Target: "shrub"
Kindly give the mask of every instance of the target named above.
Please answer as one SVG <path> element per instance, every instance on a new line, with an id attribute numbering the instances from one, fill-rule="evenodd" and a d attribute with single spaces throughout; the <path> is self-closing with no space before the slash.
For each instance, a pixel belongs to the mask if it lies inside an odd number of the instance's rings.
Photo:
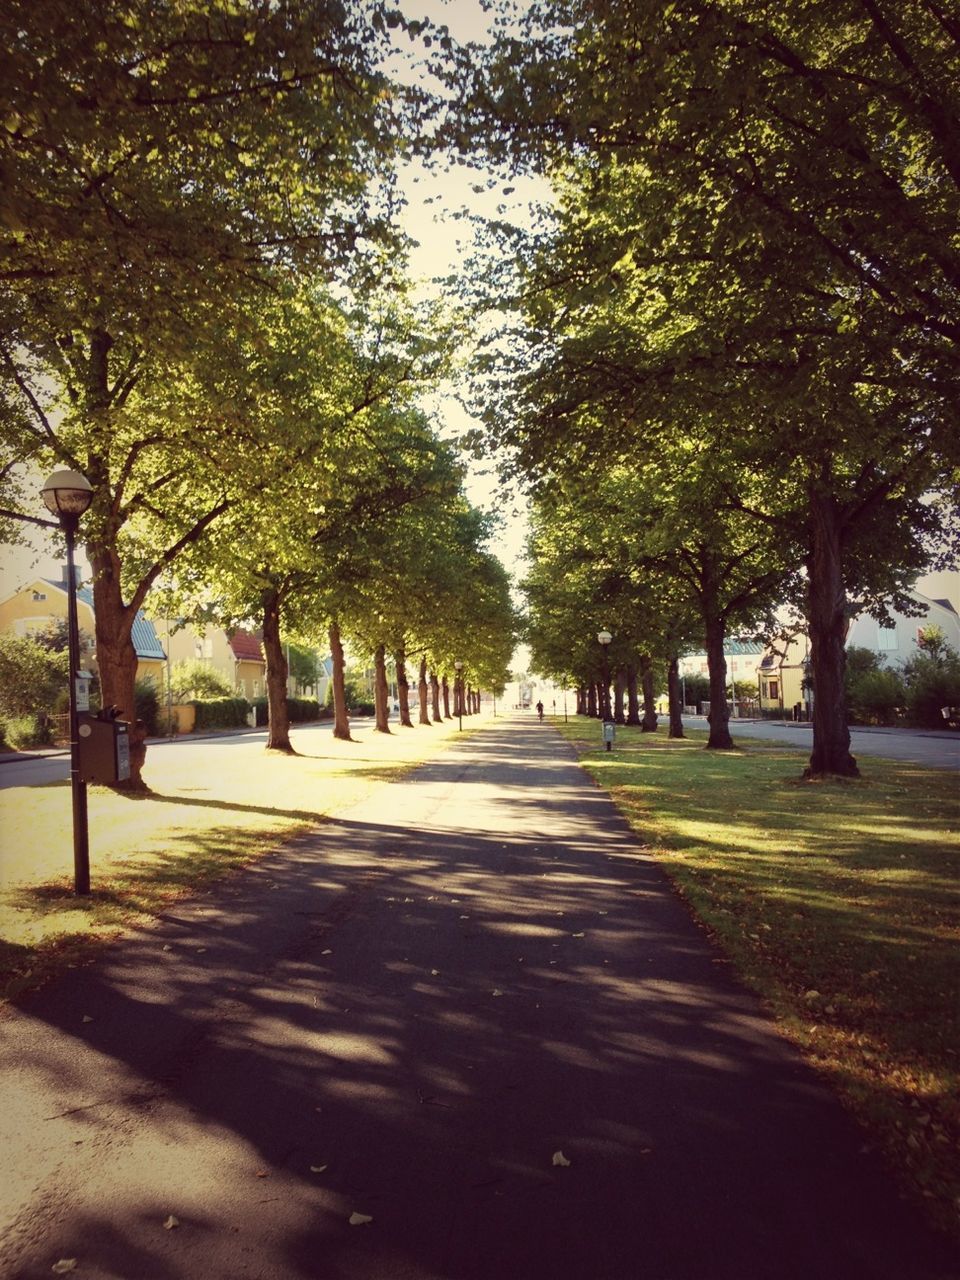
<path id="1" fill-rule="evenodd" d="M 156 737 L 160 731 L 159 722 L 159 693 L 155 683 L 150 677 L 140 677 L 135 684 L 135 713 L 137 719 L 143 721 L 147 735 Z"/>
<path id="2" fill-rule="evenodd" d="M 21 637 L 12 632 L 0 633 L 0 714 L 17 719 L 51 708 L 58 693 L 68 687 L 68 661 L 66 653 L 50 651 L 31 636 Z"/>
<path id="3" fill-rule="evenodd" d="M 913 723 L 922 727 L 943 727 L 944 721 L 941 709 L 946 706 L 960 706 L 960 656 L 947 645 L 938 657 L 921 652 L 904 665 L 904 675 L 906 682 L 906 700 L 909 714 Z"/>
<path id="4" fill-rule="evenodd" d="M 905 705 L 906 693 L 902 677 L 894 670 L 878 669 L 860 674 L 850 684 L 848 695 L 850 715 L 856 722 L 876 724 L 891 724 L 896 721 L 898 710 Z"/>
<path id="5" fill-rule="evenodd" d="M 244 697 L 232 697 L 207 700 L 195 699 L 190 702 L 196 708 L 195 732 L 204 729 L 242 727 L 246 725 L 250 705 Z"/>
<path id="6" fill-rule="evenodd" d="M 3 716 L 1 736 L 12 749 L 25 749 L 49 744 L 52 740 L 51 727 L 48 717 L 43 711 L 19 716 Z"/>
<path id="7" fill-rule="evenodd" d="M 176 663 L 172 668 L 170 681 L 174 702 L 184 703 L 195 699 L 207 701 L 233 697 L 235 691 L 227 679 L 207 663 L 201 660 L 195 659 Z"/>

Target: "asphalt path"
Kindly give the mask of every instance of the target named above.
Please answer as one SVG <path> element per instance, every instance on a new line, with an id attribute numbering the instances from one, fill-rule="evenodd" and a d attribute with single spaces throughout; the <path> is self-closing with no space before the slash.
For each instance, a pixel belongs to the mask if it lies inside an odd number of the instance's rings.
<path id="1" fill-rule="evenodd" d="M 930 1280 L 956 1277 L 955 1256 L 903 1203 L 858 1130 L 737 981 L 603 793 L 589 781 L 558 734 L 526 717 L 501 720 L 450 746 L 441 757 L 193 902 L 170 909 L 156 927 L 130 935 L 92 966 L 70 972 L 0 1021 L 0 1055 L 8 1100 L 0 1115 L 3 1180 L 0 1276 L 30 1280 L 73 1258 L 83 1280 L 171 1280 L 308 1277 L 337 1280 Z"/>
<path id="2" fill-rule="evenodd" d="M 960 769 L 960 733 L 948 731 L 930 731 L 895 728 L 851 727 L 851 753 L 856 757 L 878 757 L 915 763 L 934 768 Z M 808 753 L 812 750 L 812 725 L 805 723 L 787 723 L 772 721 L 730 720 L 730 730 L 735 742 L 741 738 L 773 741 L 789 745 Z M 685 721 L 692 726 L 707 727 L 706 718 L 698 717 Z"/>

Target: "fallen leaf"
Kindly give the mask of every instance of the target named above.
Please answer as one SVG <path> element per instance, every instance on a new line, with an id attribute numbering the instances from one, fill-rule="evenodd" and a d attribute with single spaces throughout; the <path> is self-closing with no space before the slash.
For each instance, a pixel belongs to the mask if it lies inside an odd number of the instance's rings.
<path id="1" fill-rule="evenodd" d="M 172 948 L 170 944 L 165 944 L 162 948 L 163 952 L 168 952 L 172 950 Z"/>
<path id="2" fill-rule="evenodd" d="M 322 1166 L 310 1166 L 310 1171 L 313 1173 L 321 1173 L 325 1171 L 329 1167 L 326 1164 Z"/>
<path id="3" fill-rule="evenodd" d="M 83 1015 L 82 1020 L 83 1023 L 90 1023 L 94 1021 L 92 1017 L 88 1015 Z"/>
<path id="4" fill-rule="evenodd" d="M 367 1224 L 373 1221 L 372 1216 L 357 1212 L 353 1212 L 350 1217 L 349 1221 L 350 1225 L 362 1225 Z"/>
<path id="5" fill-rule="evenodd" d="M 56 1274 L 64 1274 L 76 1270 L 77 1266 L 77 1258 L 65 1258 L 57 1261 L 51 1268 L 52 1272 Z"/>
<path id="6" fill-rule="evenodd" d="M 179 1220 L 173 1215 L 169 1215 L 163 1224 L 164 1229 L 169 1230 L 177 1228 L 180 1224 Z"/>
<path id="7" fill-rule="evenodd" d="M 269 1173 L 267 1171 L 257 1170 L 255 1176 L 262 1179 L 269 1177 Z"/>
<path id="8" fill-rule="evenodd" d="M 562 1151 L 557 1151 L 553 1154 L 552 1161 L 553 1166 L 570 1167 L 571 1161 L 565 1157 Z"/>
<path id="9" fill-rule="evenodd" d="M 504 992 L 498 989 L 494 989 L 491 994 L 495 997 L 503 996 Z"/>
<path id="10" fill-rule="evenodd" d="M 820 992 L 814 989 L 806 991 L 804 998 L 808 1003 L 820 999 Z"/>
<path id="11" fill-rule="evenodd" d="M 440 971 L 436 969 L 432 969 L 431 971 L 431 975 L 434 976 L 440 976 Z"/>
<path id="12" fill-rule="evenodd" d="M 576 938 L 582 938 L 586 935 L 582 932 L 577 932 L 579 933 L 573 933 L 572 936 Z"/>
<path id="13" fill-rule="evenodd" d="M 332 949 L 326 949 L 321 952 L 321 955 L 328 955 L 332 954 Z"/>

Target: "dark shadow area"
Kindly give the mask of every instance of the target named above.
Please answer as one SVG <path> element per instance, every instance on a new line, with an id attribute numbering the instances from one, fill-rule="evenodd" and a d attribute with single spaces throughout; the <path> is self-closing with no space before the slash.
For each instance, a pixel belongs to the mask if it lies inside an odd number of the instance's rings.
<path id="1" fill-rule="evenodd" d="M 738 1280 L 744 1279 L 945 1280 L 952 1255 L 899 1200 L 853 1126 L 736 982 L 608 799 L 583 776 L 570 750 L 547 729 L 515 721 L 489 727 L 377 797 L 382 815 L 327 823 L 125 941 L 98 964 L 24 1000 L 6 1050 L 34 1091 L 57 1100 L 75 1141 L 101 1142 L 109 1108 L 111 1176 L 125 1191 L 111 1215 L 76 1182 L 40 1250 L 28 1243 L 10 1258 L 18 1278 L 48 1276 L 52 1260 L 84 1251 L 84 1274 L 187 1280 L 200 1276 L 322 1277 L 326 1280 Z M 163 1197 L 156 1191 L 152 1151 L 171 1153 Z M 168 1233 L 156 1226 L 171 1211 L 186 1225 Z M 353 1211 L 372 1216 L 371 1224 L 350 1226 Z"/>

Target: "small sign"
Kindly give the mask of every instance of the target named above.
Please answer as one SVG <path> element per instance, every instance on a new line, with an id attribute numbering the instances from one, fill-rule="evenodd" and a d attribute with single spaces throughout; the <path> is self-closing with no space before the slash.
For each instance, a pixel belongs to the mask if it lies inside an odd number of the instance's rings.
<path id="1" fill-rule="evenodd" d="M 76 708 L 78 712 L 85 712 L 89 711 L 90 705 L 90 698 L 89 694 L 90 686 L 90 682 L 88 678 L 84 676 L 78 676 L 75 681 L 76 689 Z"/>
<path id="2" fill-rule="evenodd" d="M 118 732 L 116 738 L 116 760 L 117 764 L 116 781 L 122 781 L 130 779 L 130 759 L 129 736 L 125 726 L 123 731 Z"/>

